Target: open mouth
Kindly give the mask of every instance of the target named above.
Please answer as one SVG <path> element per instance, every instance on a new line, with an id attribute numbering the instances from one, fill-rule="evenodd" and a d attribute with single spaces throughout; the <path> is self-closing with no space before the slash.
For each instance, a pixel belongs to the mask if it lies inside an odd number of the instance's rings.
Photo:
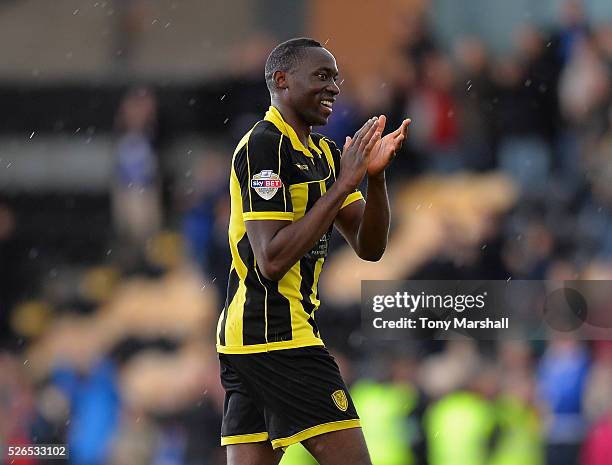
<path id="1" fill-rule="evenodd" d="M 320 101 L 320 105 L 330 112 L 330 113 L 332 112 L 332 108 L 334 101 L 329 99 L 325 99 Z"/>

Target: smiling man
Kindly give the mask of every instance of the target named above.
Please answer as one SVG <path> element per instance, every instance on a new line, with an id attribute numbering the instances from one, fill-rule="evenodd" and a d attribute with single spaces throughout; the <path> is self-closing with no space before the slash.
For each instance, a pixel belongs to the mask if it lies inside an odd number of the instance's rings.
<path id="1" fill-rule="evenodd" d="M 409 119 L 396 130 L 382 138 L 386 117 L 372 117 L 352 138 L 348 137 L 341 153 L 332 141 L 311 131 L 312 126 L 326 124 L 339 91 L 337 83 L 338 71 L 333 55 L 313 39 L 300 38 L 281 43 L 271 53 L 265 65 L 265 75 L 271 98 L 271 105 L 263 120 L 258 122 L 240 141 L 233 155 L 230 179 L 231 210 L 229 236 L 232 259 L 225 306 L 218 322 L 217 343 L 221 367 L 221 380 L 226 392 L 221 443 L 227 446 L 228 465 L 270 465 L 278 463 L 286 446 L 301 442 L 322 465 L 371 465 L 355 408 L 334 359 L 325 348 L 316 323 L 315 313 L 319 307 L 318 280 L 327 254 L 330 235 L 335 224 L 361 259 L 373 261 L 380 259 L 385 250 L 389 228 L 389 206 L 386 189 L 385 170 L 406 137 Z M 367 203 L 357 188 L 367 174 Z"/>

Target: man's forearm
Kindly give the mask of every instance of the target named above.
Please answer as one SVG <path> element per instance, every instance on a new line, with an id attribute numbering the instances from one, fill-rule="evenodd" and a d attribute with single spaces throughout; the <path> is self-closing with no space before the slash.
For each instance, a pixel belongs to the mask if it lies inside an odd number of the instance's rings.
<path id="1" fill-rule="evenodd" d="M 338 183 L 335 183 L 322 197 L 318 199 L 310 210 L 301 218 L 297 221 L 279 230 L 274 236 L 266 249 L 266 259 L 271 279 L 279 279 L 302 257 L 307 253 L 329 228 L 333 222 L 349 192 Z"/>
<path id="2" fill-rule="evenodd" d="M 381 258 L 386 248 L 388 237 L 390 222 L 390 210 L 385 177 L 384 172 L 380 176 L 373 178 L 368 178 L 367 195 L 367 200 L 357 235 L 357 239 L 358 255 L 365 260 L 376 261 Z"/>

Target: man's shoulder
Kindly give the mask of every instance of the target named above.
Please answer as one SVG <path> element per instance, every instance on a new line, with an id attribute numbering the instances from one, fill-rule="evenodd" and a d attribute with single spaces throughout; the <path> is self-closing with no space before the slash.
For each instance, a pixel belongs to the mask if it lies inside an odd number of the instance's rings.
<path id="1" fill-rule="evenodd" d="M 278 140 L 281 135 L 281 133 L 277 127 L 271 122 L 266 120 L 259 120 L 253 127 L 251 131 L 251 138 L 268 139 L 274 139 Z"/>
<path id="2" fill-rule="evenodd" d="M 266 147 L 271 144 L 278 144 L 281 134 L 277 127 L 271 122 L 264 120 L 260 120 L 246 133 L 240 141 L 237 147 L 237 151 L 246 146 L 247 142 L 249 146 L 261 146 Z"/>
<path id="3" fill-rule="evenodd" d="M 271 159 L 276 157 L 281 139 L 281 134 L 274 124 L 265 120 L 261 120 L 256 123 L 243 137 L 235 149 L 234 154 L 233 162 L 236 167 L 245 166 L 250 159 L 251 164 Z"/>

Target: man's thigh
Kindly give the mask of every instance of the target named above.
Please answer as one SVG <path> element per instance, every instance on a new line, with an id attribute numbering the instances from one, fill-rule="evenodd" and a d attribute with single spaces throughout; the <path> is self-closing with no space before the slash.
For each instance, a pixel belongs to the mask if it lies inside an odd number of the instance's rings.
<path id="1" fill-rule="evenodd" d="M 273 450 L 270 441 L 256 443 L 236 444 L 226 446 L 227 452 L 227 465 L 277 465 L 281 460 L 283 453 L 282 449 Z"/>
<path id="2" fill-rule="evenodd" d="M 361 428 L 353 428 L 344 430 L 336 431 L 313 437 L 302 442 L 305 448 L 310 452 L 320 465 L 372 465 Z"/>

